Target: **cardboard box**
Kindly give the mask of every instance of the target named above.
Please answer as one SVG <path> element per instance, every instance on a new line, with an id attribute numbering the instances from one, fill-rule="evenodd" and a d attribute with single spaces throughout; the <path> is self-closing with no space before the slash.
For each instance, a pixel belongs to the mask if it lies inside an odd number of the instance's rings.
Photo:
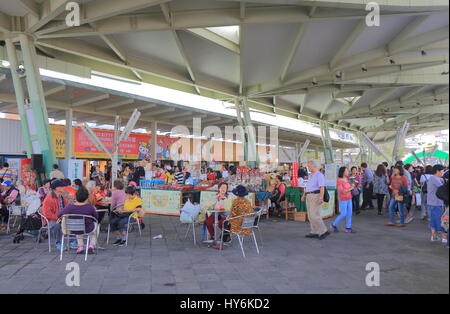
<path id="1" fill-rule="evenodd" d="M 307 216 L 307 212 L 289 212 L 288 214 L 288 218 L 291 220 L 302 222 L 306 222 L 308 220 Z"/>

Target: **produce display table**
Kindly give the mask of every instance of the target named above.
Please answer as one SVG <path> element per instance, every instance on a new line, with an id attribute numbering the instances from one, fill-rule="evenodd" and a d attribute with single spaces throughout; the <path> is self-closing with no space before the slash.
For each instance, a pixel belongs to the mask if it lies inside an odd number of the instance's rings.
<path id="1" fill-rule="evenodd" d="M 307 208 L 306 201 L 302 203 L 301 198 L 303 194 L 303 188 L 293 187 L 287 187 L 286 190 L 285 215 L 287 221 L 291 215 L 295 218 L 297 216 L 301 217 L 299 221 L 304 221 L 307 219 L 303 218 L 306 217 L 304 213 L 307 212 Z M 333 188 L 327 188 L 328 192 L 330 196 L 330 202 L 322 204 L 321 215 L 324 220 L 331 217 L 335 215 L 336 201 L 336 196 L 337 190 Z M 290 210 L 289 205 L 290 201 L 295 204 L 295 211 Z"/>
<path id="2" fill-rule="evenodd" d="M 180 209 L 185 201 L 190 198 L 194 202 L 200 199 L 200 191 L 195 190 L 192 186 L 182 186 L 178 187 L 168 186 L 161 186 L 157 188 L 141 188 L 141 196 L 143 203 L 143 207 L 146 213 L 180 216 Z"/>

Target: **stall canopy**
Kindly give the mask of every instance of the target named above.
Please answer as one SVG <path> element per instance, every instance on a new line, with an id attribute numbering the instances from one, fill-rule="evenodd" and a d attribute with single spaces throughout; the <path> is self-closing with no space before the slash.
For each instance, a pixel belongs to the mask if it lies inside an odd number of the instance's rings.
<path id="1" fill-rule="evenodd" d="M 424 153 L 423 151 L 419 152 L 416 153 L 417 157 L 421 158 L 421 160 L 424 156 L 429 158 L 434 157 L 439 159 L 443 161 L 441 162 L 445 162 L 448 161 L 449 155 L 449 153 L 444 151 L 438 150 L 436 150 L 433 155 L 434 156 L 430 156 L 431 152 L 426 152 Z M 410 155 L 404 158 L 404 164 L 408 164 L 413 162 L 416 161 L 415 157 L 412 155 Z"/>

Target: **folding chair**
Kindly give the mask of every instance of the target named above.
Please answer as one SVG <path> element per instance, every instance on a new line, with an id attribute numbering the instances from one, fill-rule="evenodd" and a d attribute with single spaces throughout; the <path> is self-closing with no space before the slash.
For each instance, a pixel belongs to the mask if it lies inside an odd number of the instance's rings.
<path id="1" fill-rule="evenodd" d="M 99 214 L 101 213 L 105 213 L 102 222 L 105 220 L 105 216 L 108 215 L 108 231 L 110 226 L 109 221 L 109 213 L 108 209 L 99 209 L 95 211 Z M 101 222 L 100 222 L 97 229 L 97 238 L 98 240 L 100 235 L 101 229 Z M 104 248 L 98 245 L 97 248 L 99 250 L 104 250 Z M 108 238 L 107 241 L 109 240 Z M 108 235 L 109 237 L 109 234 Z"/>
<path id="2" fill-rule="evenodd" d="M 125 246 L 129 245 L 128 244 L 128 237 L 130 230 L 130 226 L 137 225 L 138 227 L 139 235 L 141 238 L 142 234 L 141 227 L 138 219 L 136 217 L 135 222 L 131 222 L 132 217 L 132 213 L 130 216 L 129 214 L 127 225 L 126 242 Z M 107 238 L 107 242 L 105 243 L 109 244 L 110 233 L 111 229 L 110 224 L 108 224 Z"/>
<path id="3" fill-rule="evenodd" d="M 139 236 L 142 237 L 142 233 L 140 224 L 138 219 L 137 217 L 133 223 L 131 220 L 131 219 L 135 219 L 131 217 L 133 216 L 131 214 L 128 218 L 127 229 L 126 237 L 126 241 L 125 246 L 129 245 L 128 244 L 128 237 L 130 229 L 130 226 L 136 225 L 138 226 Z"/>
<path id="4" fill-rule="evenodd" d="M 41 213 L 42 208 L 40 208 L 37 212 L 40 217 L 41 217 L 42 225 L 42 226 L 39 231 L 36 243 L 36 247 L 40 241 L 42 233 L 42 231 L 46 230 L 48 239 L 48 249 L 50 253 L 51 251 L 51 234 L 49 224 L 49 220 Z"/>
<path id="5" fill-rule="evenodd" d="M 246 257 L 243 245 L 243 240 L 246 235 L 241 234 L 241 232 L 247 230 L 251 230 L 250 236 L 252 236 L 255 246 L 257 252 L 259 255 L 259 249 L 254 232 L 255 221 L 257 217 L 257 213 L 252 213 L 248 214 L 242 215 L 226 219 L 223 224 L 221 236 L 220 250 L 223 251 L 223 240 L 224 232 L 226 231 L 230 233 L 230 236 L 235 235 L 238 239 L 242 254 L 245 259 Z M 233 232 L 225 228 L 226 222 L 231 226 L 231 222 L 239 218 L 243 218 L 242 224 L 238 232 Z"/>
<path id="6" fill-rule="evenodd" d="M 256 211 L 256 217 L 254 227 L 254 229 L 258 230 L 259 238 L 260 236 L 261 247 L 263 247 L 263 240 L 259 224 L 261 219 L 261 217 L 264 213 L 265 212 L 265 208 L 258 208 L 260 209 Z M 257 209 L 256 207 L 255 210 Z"/>
<path id="7" fill-rule="evenodd" d="M 195 225 L 197 224 L 201 224 L 201 222 L 196 222 L 195 219 L 199 217 L 195 217 L 192 222 L 181 222 L 182 226 L 183 224 L 187 224 L 188 226 L 184 239 L 187 239 L 189 232 L 191 229 L 192 228 L 193 233 L 193 237 L 194 245 L 198 244 L 197 243 L 196 240 Z M 186 211 L 184 211 L 181 207 L 180 212 L 181 215 L 184 212 L 186 213 Z"/>
<path id="8" fill-rule="evenodd" d="M 87 237 L 87 240 L 85 252 L 85 261 L 87 261 L 88 249 L 90 242 L 90 233 L 86 232 L 86 220 L 89 219 L 93 220 L 93 221 L 96 226 L 93 232 L 97 233 L 98 223 L 97 219 L 91 216 L 85 215 L 71 214 L 67 214 L 62 216 L 62 225 L 61 223 L 62 230 L 62 234 L 60 256 L 60 261 L 62 261 L 63 252 L 64 248 L 64 238 L 66 237 L 69 243 L 69 236 L 78 236 Z"/>
<path id="9" fill-rule="evenodd" d="M 188 239 L 187 238 L 192 227 L 193 237 L 194 245 L 197 245 L 196 238 L 195 226 L 199 224 L 203 224 L 200 222 L 194 222 L 196 221 L 189 223 L 182 223 L 188 225 L 184 239 Z"/>

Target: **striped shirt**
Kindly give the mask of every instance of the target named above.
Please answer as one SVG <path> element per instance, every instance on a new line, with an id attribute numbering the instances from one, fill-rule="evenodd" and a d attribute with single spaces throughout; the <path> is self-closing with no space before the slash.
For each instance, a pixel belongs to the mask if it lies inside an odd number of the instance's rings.
<path id="1" fill-rule="evenodd" d="M 2 179 L 4 183 L 4 181 L 10 181 L 12 182 L 14 178 L 14 171 L 11 169 L 5 168 L 0 170 L 0 179 Z"/>
<path id="2" fill-rule="evenodd" d="M 184 176 L 182 172 L 179 172 L 175 173 L 175 181 L 179 184 L 183 184 L 184 182 Z"/>

